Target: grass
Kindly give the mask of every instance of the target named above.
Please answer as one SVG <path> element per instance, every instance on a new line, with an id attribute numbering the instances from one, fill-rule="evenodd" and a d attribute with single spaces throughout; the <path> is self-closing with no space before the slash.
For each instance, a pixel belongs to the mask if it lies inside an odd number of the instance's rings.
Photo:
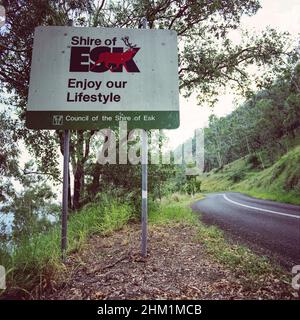
<path id="1" fill-rule="evenodd" d="M 11 254 L 3 254 L 0 258 L 0 264 L 6 267 L 7 273 L 7 285 L 9 291 L 28 294 L 34 289 L 38 291 L 50 285 L 59 273 L 64 267 L 61 258 L 61 252 L 60 245 L 61 233 L 60 226 L 58 225 L 49 232 L 35 235 L 29 240 L 22 241 L 19 245 L 14 247 Z M 68 254 L 79 251 L 83 246 L 91 235 L 95 233 L 106 235 L 121 228 L 127 223 L 131 216 L 131 207 L 127 204 L 122 204 L 112 199 L 107 198 L 101 200 L 97 203 L 90 204 L 77 213 L 70 216 L 68 223 Z"/>
<path id="2" fill-rule="evenodd" d="M 279 202 L 291 204 L 300 205 L 300 195 L 295 192 L 295 193 L 290 192 L 286 193 L 278 192 L 268 192 L 263 189 L 253 188 L 249 189 L 241 187 L 237 187 L 235 190 L 256 198 L 267 200 L 271 200 Z"/>
<path id="3" fill-rule="evenodd" d="M 187 209 L 188 204 L 191 202 L 191 197 L 183 194 L 176 193 L 169 197 L 163 198 L 160 204 L 150 211 L 149 218 L 149 224 L 170 224 L 179 223 L 186 224 L 197 225 L 199 220 L 195 214 L 190 210 Z M 199 200 L 204 197 L 198 194 L 193 197 L 194 201 Z"/>
<path id="4" fill-rule="evenodd" d="M 255 278 L 273 273 L 280 273 L 280 268 L 274 268 L 268 258 L 263 256 L 259 256 L 243 245 L 230 243 L 225 239 L 224 234 L 220 229 L 214 226 L 206 226 L 202 224 L 199 227 L 198 240 L 204 244 L 206 252 L 212 256 L 215 259 L 228 267 L 237 274 L 247 274 L 248 277 Z"/>
<path id="5" fill-rule="evenodd" d="M 158 208 L 154 211 L 150 213 L 149 220 L 151 224 L 169 224 L 180 223 L 190 225 L 197 228 L 197 236 L 195 240 L 200 242 L 203 244 L 205 251 L 217 261 L 229 268 L 237 274 L 246 275 L 250 279 L 255 279 L 272 274 L 276 274 L 285 279 L 283 271 L 278 267 L 274 267 L 267 257 L 259 256 L 245 246 L 231 243 L 226 239 L 222 230 L 214 226 L 208 226 L 201 222 L 198 215 L 193 212 L 189 205 L 191 202 L 191 197 L 186 195 L 175 195 L 163 200 Z M 194 197 L 194 202 L 195 201 L 204 197 L 200 193 Z M 174 202 L 174 198 L 179 200 Z"/>
<path id="6" fill-rule="evenodd" d="M 300 205 L 300 146 L 293 149 L 282 157 L 270 167 L 263 170 L 252 167 L 248 157 L 242 158 L 227 165 L 223 168 L 219 170 L 212 170 L 212 172 L 205 174 L 201 177 L 202 184 L 201 185 L 203 192 L 226 191 L 239 191 L 258 198 L 266 199 Z"/>
<path id="7" fill-rule="evenodd" d="M 180 194 L 175 194 L 150 206 L 149 221 L 152 225 L 157 224 L 161 225 L 178 224 L 190 225 L 198 229 L 195 241 L 200 241 L 207 253 L 217 261 L 232 269 L 236 273 L 241 273 L 250 277 L 258 277 L 281 272 L 271 265 L 267 258 L 258 256 L 246 247 L 230 243 L 226 240 L 222 231 L 215 227 L 209 227 L 203 224 L 189 206 L 190 202 L 204 198 L 200 193 L 193 197 Z M 13 296 L 38 297 L 41 292 L 55 281 L 62 272 L 64 265 L 61 261 L 60 242 L 60 227 L 56 226 L 49 232 L 42 234 L 38 234 L 14 247 L 11 254 L 0 255 L 0 263 L 6 267 L 7 273 L 7 285 L 9 289 L 6 293 L 12 293 Z M 106 235 L 123 227 L 131 217 L 132 208 L 128 205 L 109 198 L 105 198 L 96 203 L 89 204 L 79 212 L 70 216 L 68 224 L 68 254 L 80 251 L 84 246 L 91 235 L 96 233 Z"/>

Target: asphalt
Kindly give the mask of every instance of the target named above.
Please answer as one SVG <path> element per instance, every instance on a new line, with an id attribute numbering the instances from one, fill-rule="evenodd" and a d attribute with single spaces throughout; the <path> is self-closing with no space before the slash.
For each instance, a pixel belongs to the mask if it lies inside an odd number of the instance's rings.
<path id="1" fill-rule="evenodd" d="M 253 198 L 240 193 L 230 192 L 205 194 L 205 199 L 198 201 L 192 205 L 193 210 L 201 213 L 201 220 L 207 224 L 212 224 L 218 226 L 225 231 L 225 234 L 230 236 L 235 240 L 248 245 L 256 251 L 274 258 L 284 266 L 289 268 L 295 265 L 300 265 L 300 206 L 291 205 L 272 201 Z"/>

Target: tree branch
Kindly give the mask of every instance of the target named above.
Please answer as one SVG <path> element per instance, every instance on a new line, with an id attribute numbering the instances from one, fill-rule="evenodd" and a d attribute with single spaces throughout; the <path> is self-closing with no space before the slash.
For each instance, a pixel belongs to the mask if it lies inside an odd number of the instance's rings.
<path id="1" fill-rule="evenodd" d="M 53 177 L 54 179 L 55 180 L 56 180 L 62 183 L 63 181 L 59 178 L 54 175 L 55 174 L 44 172 L 46 173 L 42 172 L 34 171 L 29 171 L 23 170 L 24 175 L 34 174 L 43 175 L 48 175 Z"/>

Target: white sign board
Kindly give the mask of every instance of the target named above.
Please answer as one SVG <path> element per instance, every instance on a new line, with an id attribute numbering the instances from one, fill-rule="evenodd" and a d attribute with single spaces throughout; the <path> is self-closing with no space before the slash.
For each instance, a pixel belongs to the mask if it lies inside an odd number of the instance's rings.
<path id="1" fill-rule="evenodd" d="M 159 30 L 104 28 L 62 27 L 38 27 L 35 31 L 26 124 L 29 128 L 44 129 L 93 129 L 113 126 L 120 121 L 128 121 L 128 127 L 135 128 L 175 128 L 179 126 L 178 72 L 177 39 L 176 32 L 169 30 Z"/>

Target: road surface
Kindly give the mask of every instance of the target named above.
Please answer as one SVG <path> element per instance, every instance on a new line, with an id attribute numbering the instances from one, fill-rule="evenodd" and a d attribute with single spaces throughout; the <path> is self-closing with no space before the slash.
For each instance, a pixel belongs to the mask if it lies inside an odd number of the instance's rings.
<path id="1" fill-rule="evenodd" d="M 298 206 L 253 198 L 240 193 L 230 192 L 212 193 L 206 195 L 205 199 L 198 201 L 192 205 L 193 210 L 202 213 L 202 221 L 208 224 L 215 224 L 242 243 L 247 243 L 251 247 L 263 253 L 276 258 L 280 263 L 289 268 L 296 264 L 300 265 L 300 206 Z"/>

